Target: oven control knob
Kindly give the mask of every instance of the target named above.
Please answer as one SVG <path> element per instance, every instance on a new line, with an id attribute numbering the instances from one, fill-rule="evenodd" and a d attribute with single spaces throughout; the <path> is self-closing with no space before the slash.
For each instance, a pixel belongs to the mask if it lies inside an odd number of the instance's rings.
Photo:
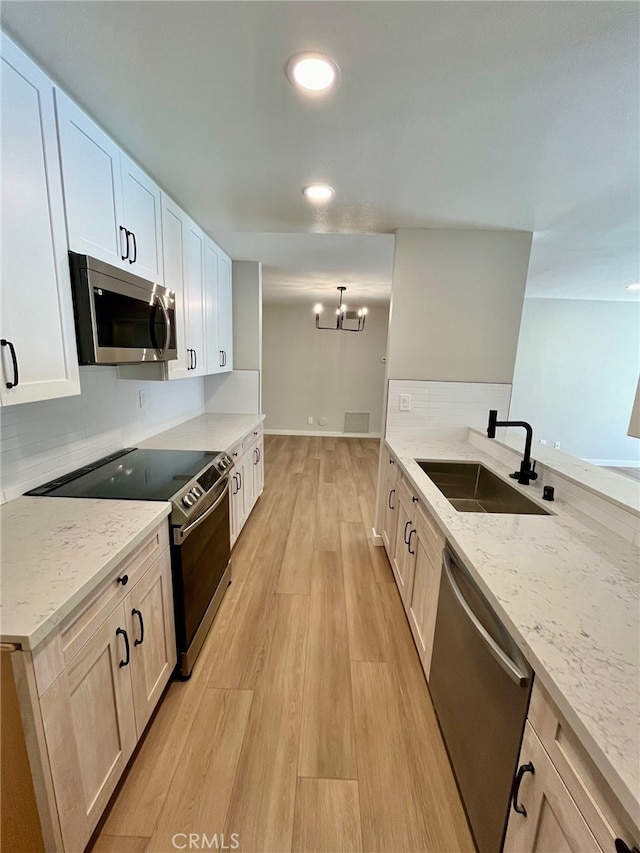
<path id="1" fill-rule="evenodd" d="M 193 487 L 191 490 L 191 494 L 196 501 L 201 495 L 202 494 L 198 487 Z"/>
<path id="2" fill-rule="evenodd" d="M 182 502 L 186 507 L 190 507 L 194 505 L 194 500 L 191 494 L 187 494 L 182 498 Z"/>

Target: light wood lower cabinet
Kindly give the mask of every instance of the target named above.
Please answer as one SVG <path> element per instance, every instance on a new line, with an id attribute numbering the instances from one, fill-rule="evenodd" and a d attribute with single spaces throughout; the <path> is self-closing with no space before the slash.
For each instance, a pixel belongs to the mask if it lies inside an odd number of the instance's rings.
<path id="1" fill-rule="evenodd" d="M 398 505 L 399 499 L 397 490 L 398 478 L 398 465 L 394 457 L 384 447 L 383 454 L 383 489 L 382 498 L 383 502 L 382 531 L 383 544 L 390 562 L 395 558 L 396 536 L 398 520 Z"/>
<path id="2" fill-rule="evenodd" d="M 13 672 L 22 672 L 21 681 L 30 685 L 29 691 L 22 690 L 22 717 L 25 730 L 36 733 L 27 742 L 36 795 L 41 792 L 38 804 L 44 839 L 55 839 L 51 849 L 75 852 L 84 850 L 175 667 L 176 655 L 171 569 L 166 521 L 100 584 L 33 653 L 16 651 L 19 660 Z"/>
<path id="3" fill-rule="evenodd" d="M 60 824 L 65 850 L 78 851 L 84 848 L 124 769 L 137 741 L 131 678 L 129 669 L 131 647 L 127 652 L 125 645 L 127 619 L 124 604 L 120 604 L 113 612 L 44 695 L 40 704 Z"/>
<path id="4" fill-rule="evenodd" d="M 640 834 L 594 763 L 542 685 L 535 681 L 519 761 L 522 777 L 517 794 L 517 805 L 525 808 L 526 814 L 516 812 L 512 803 L 503 853 L 613 853 L 638 849 Z"/>
<path id="5" fill-rule="evenodd" d="M 524 809 L 525 815 L 511 809 L 503 853 L 602 853 L 585 820 L 531 726 L 527 722 L 520 757 L 520 767 L 525 769 L 517 794 L 518 807 Z"/>
<path id="6" fill-rule="evenodd" d="M 261 425 L 240 442 L 231 450 L 231 455 L 234 460 L 234 467 L 230 473 L 231 508 L 231 544 L 232 548 L 263 489 L 264 481 L 263 440 L 263 431 Z"/>

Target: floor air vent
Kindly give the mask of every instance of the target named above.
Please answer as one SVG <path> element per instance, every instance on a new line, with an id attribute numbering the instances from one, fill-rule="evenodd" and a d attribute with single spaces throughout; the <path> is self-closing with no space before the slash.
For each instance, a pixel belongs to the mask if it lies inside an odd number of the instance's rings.
<path id="1" fill-rule="evenodd" d="M 344 433 L 369 433 L 369 427 L 370 413 L 358 412 L 344 412 Z"/>

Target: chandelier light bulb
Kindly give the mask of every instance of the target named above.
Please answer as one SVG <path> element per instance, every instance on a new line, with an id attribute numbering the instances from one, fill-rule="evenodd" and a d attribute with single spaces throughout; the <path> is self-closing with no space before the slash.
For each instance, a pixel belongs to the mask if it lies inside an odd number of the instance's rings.
<path id="1" fill-rule="evenodd" d="M 314 312 L 315 314 L 319 314 L 322 312 L 323 308 L 324 307 L 320 304 L 316 304 L 314 308 Z"/>

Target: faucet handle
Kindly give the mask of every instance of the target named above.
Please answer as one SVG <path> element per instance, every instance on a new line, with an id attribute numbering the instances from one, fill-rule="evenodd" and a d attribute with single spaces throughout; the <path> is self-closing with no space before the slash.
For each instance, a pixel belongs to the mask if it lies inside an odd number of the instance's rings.
<path id="1" fill-rule="evenodd" d="M 529 475 L 529 479 L 531 480 L 535 480 L 538 478 L 538 474 L 535 471 L 536 464 L 536 460 L 532 460 L 530 467 Z"/>

